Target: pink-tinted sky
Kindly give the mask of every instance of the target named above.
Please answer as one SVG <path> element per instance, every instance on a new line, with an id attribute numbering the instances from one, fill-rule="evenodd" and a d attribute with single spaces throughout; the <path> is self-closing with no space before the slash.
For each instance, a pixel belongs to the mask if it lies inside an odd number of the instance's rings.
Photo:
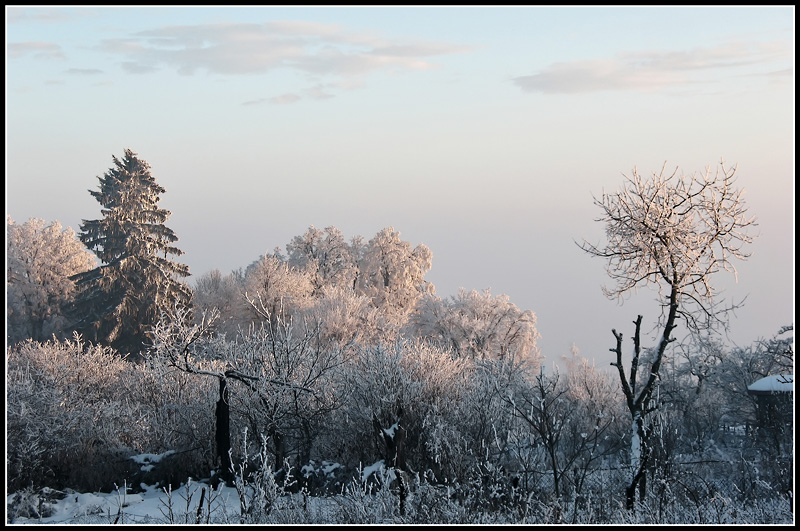
<path id="1" fill-rule="evenodd" d="M 193 274 L 238 269 L 313 226 L 338 226 L 346 236 L 370 236 L 391 225 L 413 244 L 424 243 L 433 251 L 433 268 L 428 275 L 440 296 L 455 295 L 460 287 L 508 295 L 513 303 L 537 313 L 543 354 L 554 362 L 575 343 L 583 354 L 606 365 L 613 326 L 630 334 L 637 312 L 652 324 L 659 310 L 647 290 L 621 306 L 603 297 L 604 264 L 579 250 L 574 241 L 599 242 L 603 234 L 591 196 L 618 189 L 635 165 L 642 174 L 660 170 L 665 161 L 689 174 L 725 161 L 739 166 L 739 182 L 760 225 L 751 260 L 739 265 L 739 279 L 718 277 L 726 296 L 748 301 L 732 322 L 730 339 L 743 346 L 794 321 L 794 148 L 795 142 L 794 7 L 625 8 L 453 7 L 302 7 L 38 8 L 6 6 L 6 210 L 15 221 L 40 217 L 77 228 L 82 220 L 100 217 L 99 207 L 88 192 L 126 147 L 138 152 L 167 191 L 161 200 Z"/>

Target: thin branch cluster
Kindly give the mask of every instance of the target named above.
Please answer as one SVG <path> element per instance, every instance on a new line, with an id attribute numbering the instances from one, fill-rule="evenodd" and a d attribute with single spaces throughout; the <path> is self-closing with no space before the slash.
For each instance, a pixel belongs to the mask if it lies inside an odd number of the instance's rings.
<path id="1" fill-rule="evenodd" d="M 743 248 L 754 240 L 749 231 L 757 223 L 747 213 L 742 191 L 734 186 L 736 167 L 726 168 L 723 160 L 714 172 L 708 166 L 703 173 L 679 174 L 677 169 L 671 174 L 665 174 L 666 164 L 649 178 L 643 178 L 635 168 L 620 192 L 606 193 L 594 201 L 604 213 L 596 220 L 605 223 L 607 243 L 599 247 L 584 241 L 581 248 L 592 255 L 607 259 L 607 273 L 616 284 L 612 287 L 604 287 L 604 293 L 610 298 L 621 298 L 642 286 L 655 285 L 665 306 L 669 295 L 673 290 L 677 293 L 682 315 L 694 326 L 714 322 L 724 312 L 719 307 L 711 277 L 722 270 L 737 274 L 732 259 L 745 259 L 750 256 Z"/>

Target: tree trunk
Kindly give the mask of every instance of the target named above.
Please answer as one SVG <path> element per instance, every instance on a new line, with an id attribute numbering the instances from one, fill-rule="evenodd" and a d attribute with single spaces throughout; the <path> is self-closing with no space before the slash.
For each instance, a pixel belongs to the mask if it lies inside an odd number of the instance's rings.
<path id="1" fill-rule="evenodd" d="M 637 488 L 639 492 L 639 500 L 644 501 L 646 492 L 646 470 L 649 455 L 644 427 L 644 421 L 641 411 L 634 414 L 634 420 L 632 428 L 631 453 L 631 465 L 632 471 L 631 482 L 626 488 L 626 506 L 629 511 L 634 509 Z"/>
<path id="2" fill-rule="evenodd" d="M 406 500 L 408 493 L 408 485 L 406 484 L 405 475 L 407 471 L 405 453 L 405 445 L 407 433 L 403 425 L 403 409 L 398 405 L 398 416 L 397 429 L 392 432 L 382 428 L 376 415 L 373 413 L 373 424 L 374 430 L 377 440 L 379 452 L 384 456 L 384 463 L 394 469 L 398 485 L 399 505 L 400 514 L 405 516 L 406 508 Z"/>
<path id="3" fill-rule="evenodd" d="M 617 342 L 616 347 L 609 350 L 616 353 L 616 362 L 610 365 L 617 367 L 623 392 L 626 398 L 627 407 L 632 416 L 631 439 L 631 482 L 626 488 L 626 506 L 628 510 L 634 510 L 637 487 L 640 500 L 644 500 L 646 492 L 646 471 L 650 455 L 648 441 L 648 434 L 644 427 L 645 417 L 649 412 L 649 401 L 657 381 L 661 362 L 667 346 L 672 340 L 669 335 L 673 329 L 677 312 L 676 295 L 674 289 L 671 295 L 672 305 L 657 352 L 656 357 L 647 373 L 647 378 L 644 383 L 637 381 L 641 350 L 640 333 L 642 318 L 640 314 L 635 321 L 634 348 L 629 377 L 625 376 L 622 361 L 622 334 L 612 330 Z"/>
<path id="4" fill-rule="evenodd" d="M 223 480 L 230 482 L 233 476 L 230 455 L 230 425 L 229 394 L 227 386 L 227 380 L 224 378 L 219 378 L 219 400 L 217 401 L 215 413 L 216 417 L 216 427 L 215 436 L 218 461 L 220 468 L 219 473 Z"/>
<path id="5" fill-rule="evenodd" d="M 274 425 L 270 428 L 269 433 L 272 439 L 275 451 L 275 466 L 277 471 L 283 470 L 286 466 L 286 449 L 285 438 L 281 431 Z M 284 471 L 288 474 L 288 468 Z"/>

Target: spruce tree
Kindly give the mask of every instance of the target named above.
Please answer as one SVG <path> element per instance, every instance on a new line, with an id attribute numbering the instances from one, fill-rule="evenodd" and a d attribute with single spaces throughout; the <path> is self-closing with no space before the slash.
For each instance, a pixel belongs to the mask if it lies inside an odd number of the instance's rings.
<path id="1" fill-rule="evenodd" d="M 152 176 L 149 164 L 127 148 L 122 159 L 112 155 L 114 165 L 99 179 L 99 191 L 88 191 L 102 206 L 102 219 L 82 221 L 79 238 L 102 262 L 96 269 L 75 276 L 79 292 L 74 308 L 77 319 L 75 329 L 83 334 L 86 339 L 111 346 L 125 354 L 138 354 L 146 343 L 148 331 L 158 320 L 164 310 L 168 310 L 177 305 L 189 305 L 192 291 L 181 279 L 189 276 L 189 267 L 169 259 L 171 255 L 179 256 L 184 253 L 172 244 L 178 240 L 173 231 L 164 225 L 171 213 L 157 206 L 161 196 L 165 191 Z"/>

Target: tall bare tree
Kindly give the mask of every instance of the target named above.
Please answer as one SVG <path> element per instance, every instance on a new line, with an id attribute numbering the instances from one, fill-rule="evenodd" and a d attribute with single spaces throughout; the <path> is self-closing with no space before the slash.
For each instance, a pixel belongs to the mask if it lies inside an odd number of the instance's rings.
<path id="1" fill-rule="evenodd" d="M 603 291 L 610 298 L 620 298 L 642 286 L 657 288 L 661 312 L 658 324 L 662 334 L 658 344 L 646 357 L 643 353 L 640 338 L 642 315 L 635 320 L 634 352 L 627 376 L 622 363 L 622 334 L 614 330 L 616 361 L 611 364 L 617 368 L 632 421 L 631 454 L 632 476 L 626 491 L 628 509 L 633 509 L 637 487 L 643 497 L 646 487 L 646 471 L 649 464 L 648 439 L 650 431 L 645 419 L 656 406 L 652 400 L 664 354 L 679 320 L 683 319 L 688 329 L 694 331 L 727 326 L 726 315 L 735 305 L 724 307 L 718 299 L 710 279 L 723 270 L 737 274 L 731 259 L 745 259 L 749 256 L 744 247 L 754 239 L 749 233 L 756 220 L 748 216 L 741 190 L 735 187 L 736 166 L 726 168 L 723 159 L 714 172 L 709 166 L 703 172 L 686 175 L 676 170 L 668 175 L 665 163 L 660 172 L 644 179 L 635 168 L 619 192 L 602 195 L 595 203 L 603 212 L 597 220 L 605 224 L 607 244 L 599 246 L 583 241 L 579 246 L 590 255 L 607 259 L 607 273 L 616 285 Z"/>

